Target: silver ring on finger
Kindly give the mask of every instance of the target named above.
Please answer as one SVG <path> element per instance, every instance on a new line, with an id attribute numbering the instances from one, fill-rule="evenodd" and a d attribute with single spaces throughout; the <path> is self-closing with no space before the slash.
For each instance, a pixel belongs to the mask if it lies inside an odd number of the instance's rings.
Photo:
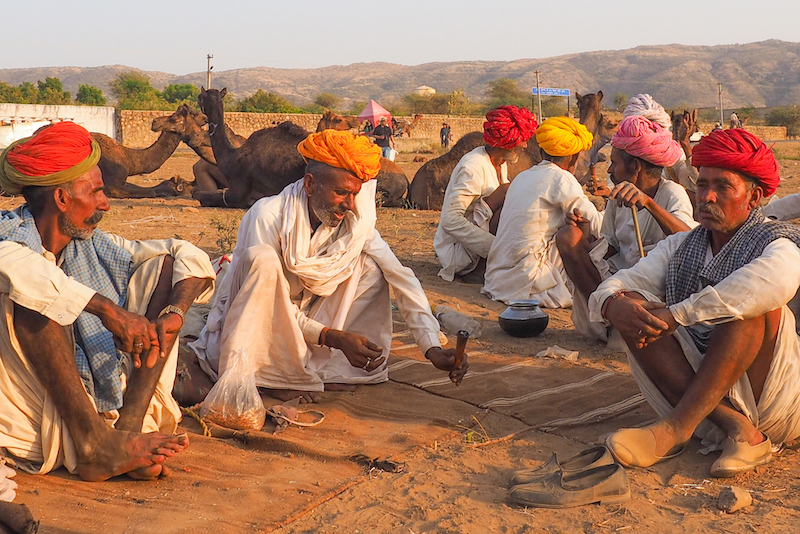
<path id="1" fill-rule="evenodd" d="M 641 328 L 638 332 L 638 335 L 642 335 L 643 331 Z"/>
<path id="2" fill-rule="evenodd" d="M 134 343 L 134 348 L 138 348 L 139 349 L 143 348 L 144 344 L 142 343 L 136 343 L 135 345 Z"/>
<path id="3" fill-rule="evenodd" d="M 369 357 L 367 357 L 367 360 L 365 364 L 362 369 L 366 371 L 371 363 L 372 361 L 373 360 Z"/>

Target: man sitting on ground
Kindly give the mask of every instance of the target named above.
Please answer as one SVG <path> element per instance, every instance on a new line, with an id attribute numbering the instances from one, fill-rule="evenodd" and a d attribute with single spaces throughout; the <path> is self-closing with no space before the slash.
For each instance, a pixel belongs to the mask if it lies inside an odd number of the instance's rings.
<path id="1" fill-rule="evenodd" d="M 769 148 L 760 139 L 742 130 L 719 130 L 702 139 L 693 152 L 693 163 L 699 166 L 697 197 L 700 227 L 665 238 L 644 260 L 604 281 L 589 298 L 591 320 L 608 322 L 620 330 L 627 343 L 631 370 L 643 393 L 662 419 L 643 429 L 622 429 L 608 437 L 607 444 L 622 465 L 645 467 L 676 454 L 693 433 L 708 443 L 722 445 L 722 454 L 711 466 L 711 476 L 732 476 L 770 461 L 772 443 L 794 440 L 800 435 L 800 339 L 795 331 L 795 318 L 787 306 L 800 285 L 800 231 L 795 226 L 766 219 L 758 206 L 763 197 L 771 195 L 780 182 L 778 165 Z"/>
<path id="2" fill-rule="evenodd" d="M 556 232 L 565 225 L 566 214 L 577 210 L 582 214 L 590 234 L 598 237 L 603 218 L 588 198 L 573 174 L 580 152 L 589 148 L 592 142 L 592 134 L 581 123 L 566 117 L 553 117 L 543 122 L 536 131 L 536 138 L 544 160 L 532 168 L 519 174 L 508 188 L 505 204 L 499 219 L 497 233 L 488 256 L 485 282 L 482 292 L 494 299 L 508 303 L 515 300 L 535 299 L 548 308 L 569 307 L 572 302 L 561 260 L 555 242 Z"/>
<path id="3" fill-rule="evenodd" d="M 507 163 L 514 164 L 536 130 L 537 124 L 534 116 L 526 109 L 513 106 L 502 106 L 486 114 L 487 120 L 484 124 L 484 146 L 478 147 L 463 156 L 453 171 L 446 189 L 438 228 L 434 240 L 434 248 L 442 266 L 438 274 L 447 281 L 453 281 L 456 274 L 465 275 L 474 271 L 480 273 L 493 241 L 499 213 L 503 205 L 508 182 L 507 173 Z"/>
<path id="4" fill-rule="evenodd" d="M 38 130 L 33 136 L 11 144 L 0 157 L 0 186 L 12 195 L 21 192 L 27 203 L 16 210 L 0 214 L 0 302 L 7 318 L 0 332 L 0 449 L 3 455 L 28 472 L 44 474 L 63 465 L 86 480 L 103 480 L 125 473 L 134 478 L 153 478 L 169 474 L 163 462 L 189 445 L 186 436 L 172 436 L 182 415 L 171 394 L 176 370 L 178 333 L 186 310 L 203 292 L 208 296 L 214 275 L 206 253 L 183 241 L 130 241 L 95 230 L 104 213 L 110 209 L 99 167 L 100 148 L 83 127 L 66 121 Z"/>
<path id="5" fill-rule="evenodd" d="M 411 269 L 403 267 L 376 230 L 375 179 L 380 168 L 380 150 L 363 137 L 357 137 L 347 132 L 328 130 L 312 134 L 297 147 L 308 163 L 305 176 L 275 196 L 259 200 L 245 215 L 240 224 L 233 261 L 215 296 L 215 303 L 198 340 L 191 345 L 205 371 L 214 379 L 226 370 L 230 353 L 244 348 L 255 374 L 256 384 L 281 401 L 297 398 L 311 403 L 323 389 L 351 389 L 357 384 L 375 384 L 388 380 L 387 360 L 392 340 L 392 317 L 389 287 L 393 288 L 397 304 L 423 353 L 438 369 L 450 372 L 450 378 L 459 383 L 467 368 L 466 360 L 456 368 L 453 349 L 444 350 L 440 347 L 438 321 L 434 318 L 422 287 Z"/>
<path id="6" fill-rule="evenodd" d="M 589 295 L 596 290 L 601 281 L 620 270 L 630 268 L 639 260 L 640 256 L 631 207 L 636 205 L 644 252 L 647 252 L 668 235 L 691 229 L 697 225 L 692 216 L 692 205 L 684 188 L 663 177 L 662 170 L 678 161 L 681 151 L 680 147 L 667 130 L 641 116 L 629 116 L 621 121 L 611 141 L 612 148 L 609 174 L 615 186 L 609 197 L 604 215 L 600 240 L 593 240 L 585 220 L 580 213 L 567 213 L 569 224 L 557 232 L 556 241 L 566 272 L 573 284 L 573 300 L 572 319 L 577 331 L 603 341 L 609 341 L 609 331 L 603 323 L 589 323 L 587 304 Z"/>

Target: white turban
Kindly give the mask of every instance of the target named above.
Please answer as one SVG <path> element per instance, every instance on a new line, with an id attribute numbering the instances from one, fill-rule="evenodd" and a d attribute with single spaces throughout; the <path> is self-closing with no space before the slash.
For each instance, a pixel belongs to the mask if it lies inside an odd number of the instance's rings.
<path id="1" fill-rule="evenodd" d="M 645 93 L 639 94 L 629 100 L 623 114 L 624 117 L 633 116 L 641 116 L 659 125 L 664 129 L 671 130 L 671 117 L 659 103 L 655 101 L 651 95 Z"/>

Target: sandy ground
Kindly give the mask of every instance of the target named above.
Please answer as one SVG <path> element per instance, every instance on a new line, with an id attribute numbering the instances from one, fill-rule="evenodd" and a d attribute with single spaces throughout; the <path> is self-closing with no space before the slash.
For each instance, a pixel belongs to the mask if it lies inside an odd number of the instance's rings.
<path id="1" fill-rule="evenodd" d="M 231 435 L 212 428 L 213 437 L 203 437 L 194 420 L 184 422 L 193 445 L 170 463 L 175 473 L 168 479 L 143 483 L 122 478 L 102 483 L 85 483 L 61 470 L 49 476 L 18 475 L 18 500 L 30 505 L 44 533 L 121 532 L 441 533 L 472 532 L 781 532 L 794 531 L 800 523 L 800 466 L 796 443 L 781 449 L 773 463 L 730 480 L 709 479 L 708 468 L 713 458 L 700 455 L 693 441 L 681 457 L 644 470 L 628 470 L 633 499 L 622 505 L 592 505 L 566 510 L 526 509 L 506 505 L 507 480 L 516 469 L 539 465 L 554 451 L 565 457 L 588 447 L 602 434 L 621 426 L 644 423 L 654 417 L 631 380 L 625 356 L 574 334 L 568 310 L 550 310 L 550 326 L 541 336 L 529 339 L 510 338 L 499 329 L 496 316 L 506 307 L 481 296 L 479 285 L 445 283 L 436 276 L 438 265 L 432 247 L 439 212 L 381 208 L 377 227 L 403 263 L 415 270 L 432 304 L 445 303 L 482 321 L 484 335 L 470 342 L 471 371 L 461 388 L 454 388 L 420 356 L 399 313 L 395 313 L 395 337 L 388 384 L 360 388 L 354 393 L 326 393 L 317 408 L 327 413 L 325 423 L 312 429 L 291 428 L 274 436 L 269 422 L 263 432 Z M 190 198 L 139 200 L 116 199 L 101 228 L 134 239 L 180 237 L 195 243 L 214 257 L 231 245 L 243 211 L 203 208 Z M 779 195 L 800 191 L 800 165 L 797 145 L 783 143 L 778 147 L 784 180 Z M 180 149 L 156 174 L 132 179 L 141 185 L 151 185 L 176 174 L 189 179 L 195 154 Z M 724 485 L 739 485 L 752 493 L 754 505 L 731 516 L 718 511 L 715 500 Z M 367 471 L 346 459 L 355 452 L 405 463 L 403 473 Z M 552 344 L 580 352 L 577 363 L 534 356 Z M 631 403 L 617 413 L 576 422 L 566 421 L 591 409 Z M 493 399 L 515 397 L 532 393 L 532 400 L 507 407 L 486 404 Z M 410 178 L 422 163 L 410 163 L 412 155 L 402 154 L 399 161 Z M 533 427 L 515 438 L 481 447 L 475 444 Z M 17 199 L 0 199 L 0 210 L 19 205 Z"/>

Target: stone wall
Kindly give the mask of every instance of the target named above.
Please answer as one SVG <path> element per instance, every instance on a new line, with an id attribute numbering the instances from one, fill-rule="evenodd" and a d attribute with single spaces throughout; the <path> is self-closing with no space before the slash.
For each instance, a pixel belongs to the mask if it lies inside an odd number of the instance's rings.
<path id="1" fill-rule="evenodd" d="M 787 140 L 787 129 L 783 126 L 751 126 L 749 125 L 744 127 L 745 130 L 766 141 L 770 141 Z M 710 122 L 706 123 L 699 123 L 698 126 L 701 132 L 705 135 L 709 134 L 713 130 L 715 123 Z"/>
<path id="2" fill-rule="evenodd" d="M 234 132 L 245 137 L 260 129 L 271 127 L 288 120 L 311 132 L 315 131 L 321 115 L 317 114 L 246 113 L 234 112 L 225 112 L 225 121 Z M 146 111 L 120 110 L 118 114 L 118 139 L 123 145 L 133 148 L 142 148 L 151 145 L 159 135 L 150 129 L 154 118 L 171 114 L 166 111 Z M 466 133 L 482 130 L 483 118 L 457 117 L 450 117 L 439 115 L 424 115 L 417 123 L 412 131 L 411 138 L 429 139 L 438 144 L 439 131 L 444 121 L 450 122 L 453 139 L 455 142 Z M 411 117 L 397 116 L 397 120 L 413 121 Z"/>

